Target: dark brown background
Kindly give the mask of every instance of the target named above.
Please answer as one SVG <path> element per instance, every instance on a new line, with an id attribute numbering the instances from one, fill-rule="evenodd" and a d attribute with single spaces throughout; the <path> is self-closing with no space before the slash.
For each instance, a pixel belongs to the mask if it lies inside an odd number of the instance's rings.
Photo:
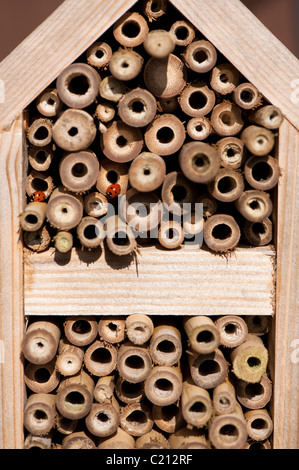
<path id="1" fill-rule="evenodd" d="M 10 52 L 63 2 L 63 0 L 1 0 L 0 5 L 0 61 L 2 61 Z M 299 58 L 299 34 L 296 27 L 299 21 L 299 4 L 298 0 L 243 0 L 243 2 L 292 52 Z"/>

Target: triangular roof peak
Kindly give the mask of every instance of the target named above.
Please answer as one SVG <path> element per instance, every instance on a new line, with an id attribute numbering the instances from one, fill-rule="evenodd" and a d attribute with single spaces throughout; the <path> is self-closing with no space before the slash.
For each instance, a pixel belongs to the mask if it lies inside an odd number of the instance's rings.
<path id="1" fill-rule="evenodd" d="M 2 88 L 2 96 L 0 102 L 0 128 L 8 127 L 29 103 L 53 81 L 61 71 L 78 57 L 122 15 L 138 2 L 135 0 L 66 0 L 53 13 L 10 54 L 0 63 L 0 77 Z M 287 119 L 299 130 L 299 119 L 297 93 L 299 74 L 299 60 L 238 0 L 168 0 L 229 60 L 251 82 L 255 85 L 270 102 L 280 108 Z"/>

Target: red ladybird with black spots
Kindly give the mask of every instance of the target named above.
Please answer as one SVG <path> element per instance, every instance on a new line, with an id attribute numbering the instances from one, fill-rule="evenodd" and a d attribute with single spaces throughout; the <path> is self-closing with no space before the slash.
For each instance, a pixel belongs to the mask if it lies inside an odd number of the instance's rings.
<path id="1" fill-rule="evenodd" d="M 46 197 L 45 193 L 42 191 L 35 191 L 32 195 L 33 201 L 36 202 L 40 202 L 45 201 Z"/>
<path id="2" fill-rule="evenodd" d="M 121 189 L 120 185 L 118 183 L 114 183 L 114 184 L 109 185 L 106 191 L 107 195 L 112 198 L 114 198 L 120 195 Z"/>

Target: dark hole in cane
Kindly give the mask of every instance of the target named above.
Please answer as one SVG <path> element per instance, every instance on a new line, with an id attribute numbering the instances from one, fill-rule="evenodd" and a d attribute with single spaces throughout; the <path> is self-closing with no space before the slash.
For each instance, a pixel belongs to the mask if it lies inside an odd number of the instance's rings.
<path id="1" fill-rule="evenodd" d="M 232 231 L 230 227 L 226 224 L 219 224 L 215 226 L 212 231 L 212 236 L 216 239 L 220 240 L 224 240 L 230 238 L 232 234 Z"/>
<path id="2" fill-rule="evenodd" d="M 83 335 L 89 333 L 91 330 L 91 326 L 89 322 L 85 320 L 78 320 L 73 323 L 72 328 L 73 332 L 77 334 L 81 334 Z"/>
<path id="3" fill-rule="evenodd" d="M 32 182 L 31 183 L 32 189 L 35 191 L 41 191 L 46 192 L 48 189 L 48 185 L 47 181 L 40 178 L 33 178 Z"/>
<path id="4" fill-rule="evenodd" d="M 165 127 L 161 127 L 157 132 L 157 139 L 160 143 L 164 144 L 169 143 L 174 139 L 174 134 L 173 130 L 169 127 L 167 126 L 163 126 Z"/>
<path id="5" fill-rule="evenodd" d="M 86 165 L 83 163 L 79 163 L 81 162 L 74 164 L 71 170 L 71 172 L 73 176 L 78 178 L 86 176 L 87 172 L 88 174 L 88 169 Z"/>
<path id="6" fill-rule="evenodd" d="M 129 245 L 130 242 L 129 239 L 128 235 L 123 231 L 118 231 L 113 238 L 113 243 L 118 246 L 124 246 Z"/>
<path id="7" fill-rule="evenodd" d="M 34 138 L 37 140 L 41 141 L 47 139 L 49 135 L 49 131 L 48 131 L 47 127 L 43 126 L 41 126 L 35 131 L 34 136 Z"/>
<path id="8" fill-rule="evenodd" d="M 117 172 L 113 170 L 109 170 L 106 176 L 106 177 L 109 182 L 109 183 L 114 184 L 119 180 L 119 176 Z"/>
<path id="9" fill-rule="evenodd" d="M 172 188 L 172 192 L 174 201 L 178 201 L 178 202 L 182 201 L 186 198 L 187 194 L 187 191 L 185 187 L 181 185 L 176 185 Z"/>
<path id="10" fill-rule="evenodd" d="M 84 74 L 73 77 L 69 82 L 68 87 L 69 92 L 73 94 L 80 95 L 85 95 L 89 89 L 90 88 L 90 84 L 88 79 Z"/>
<path id="11" fill-rule="evenodd" d="M 215 360 L 211 359 L 206 359 L 199 365 L 198 369 L 199 375 L 204 376 L 206 376 L 219 373 L 220 371 L 220 367 L 218 363 Z"/>
<path id="12" fill-rule="evenodd" d="M 121 28 L 122 34 L 128 38 L 133 38 L 137 37 L 140 33 L 140 26 L 138 22 L 130 20 L 131 21 L 126 21 Z"/>
<path id="13" fill-rule="evenodd" d="M 189 36 L 189 32 L 188 28 L 184 26 L 179 26 L 181 27 L 176 28 L 175 32 L 175 36 L 176 36 L 178 40 L 186 40 Z"/>
<path id="14" fill-rule="evenodd" d="M 208 55 L 206 51 L 201 49 L 199 50 L 195 50 L 193 54 L 193 58 L 196 62 L 200 64 L 204 62 L 208 59 Z"/>
<path id="15" fill-rule="evenodd" d="M 126 366 L 131 369 L 144 369 L 145 365 L 143 358 L 137 355 L 131 355 L 126 358 L 125 363 Z"/>
<path id="16" fill-rule="evenodd" d="M 207 103 L 207 99 L 206 95 L 199 91 L 194 91 L 196 92 L 191 93 L 189 97 L 189 104 L 192 109 L 201 109 L 205 107 Z"/>
<path id="17" fill-rule="evenodd" d="M 252 176 L 254 180 L 259 181 L 266 181 L 272 177 L 273 173 L 273 171 L 270 165 L 266 162 L 258 162 L 253 166 L 252 171 Z"/>
<path id="18" fill-rule="evenodd" d="M 173 354 L 176 350 L 176 348 L 173 342 L 166 340 L 161 340 L 157 345 L 157 350 L 162 353 L 167 354 Z"/>
<path id="19" fill-rule="evenodd" d="M 205 343 L 207 344 L 213 341 L 214 341 L 215 338 L 213 333 L 211 331 L 207 330 L 203 330 L 197 334 L 196 341 L 199 343 Z"/>
<path id="20" fill-rule="evenodd" d="M 40 368 L 35 371 L 34 376 L 35 381 L 39 383 L 44 383 L 48 382 L 51 376 L 51 375 L 48 369 L 44 368 Z"/>
<path id="21" fill-rule="evenodd" d="M 36 215 L 32 214 L 28 214 L 25 216 L 25 220 L 27 224 L 32 225 L 36 225 L 38 222 L 38 217 Z"/>
<path id="22" fill-rule="evenodd" d="M 126 421 L 132 424 L 132 425 L 136 425 L 143 424 L 147 423 L 147 417 L 145 413 L 143 411 L 139 410 L 134 410 L 133 412 L 129 414 L 126 418 Z"/>
<path id="23" fill-rule="evenodd" d="M 248 366 L 252 368 L 260 366 L 261 362 L 259 358 L 254 356 L 250 356 L 247 360 L 247 362 Z"/>
<path id="24" fill-rule="evenodd" d="M 90 357 L 91 361 L 95 363 L 102 364 L 107 364 L 111 363 L 112 359 L 111 353 L 110 352 L 107 348 L 101 347 L 99 347 L 93 351 Z"/>
<path id="25" fill-rule="evenodd" d="M 225 194 L 232 192 L 237 186 L 236 180 L 233 178 L 229 176 L 226 176 L 218 180 L 217 186 L 220 193 Z"/>

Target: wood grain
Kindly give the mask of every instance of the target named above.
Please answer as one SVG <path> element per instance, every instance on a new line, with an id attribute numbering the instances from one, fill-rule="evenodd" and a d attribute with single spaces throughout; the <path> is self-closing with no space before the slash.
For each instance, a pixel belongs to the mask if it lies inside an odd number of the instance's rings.
<path id="1" fill-rule="evenodd" d="M 170 2 L 205 35 L 214 45 L 249 81 L 253 83 L 266 98 L 274 105 L 279 106 L 286 118 L 299 130 L 299 120 L 298 105 L 292 103 L 291 98 L 294 91 L 292 84 L 299 76 L 299 61 L 239 0 L 190 0 L 186 1 L 176 0 Z"/>
<path id="2" fill-rule="evenodd" d="M 56 260 L 46 252 L 27 256 L 25 266 L 25 315 L 94 315 L 142 313 L 152 315 L 225 315 L 229 314 L 240 315 L 274 315 L 274 268 L 275 254 L 273 248 L 269 246 L 260 248 L 239 248 L 227 259 L 204 250 L 191 251 L 187 249 L 171 251 L 152 248 L 142 248 L 138 260 L 138 266 L 134 263 L 128 264 L 130 258 L 118 257 L 106 251 L 95 250 L 93 262 L 90 253 L 73 250 L 69 258 L 56 255 Z"/>
<path id="3" fill-rule="evenodd" d="M 299 449 L 299 443 L 299 318 L 299 222 L 299 201 L 298 197 L 299 179 L 299 135 L 297 130 L 285 120 L 280 130 L 279 147 L 279 158 L 281 173 L 278 192 L 277 235 L 277 276 L 275 346 L 275 370 L 274 383 L 275 389 L 273 410 L 274 414 L 274 447 L 281 449 Z"/>
<path id="4" fill-rule="evenodd" d="M 4 82 L 5 102 L 0 104 L 0 128 L 9 125 L 23 110 L 32 101 L 60 74 L 62 70 L 76 59 L 125 12 L 134 4 L 137 0 L 119 0 L 115 1 L 99 0 L 65 0 L 58 9 L 57 9 L 10 54 L 0 63 L 0 79 Z"/>
<path id="5" fill-rule="evenodd" d="M 23 406 L 24 390 L 23 367 L 20 355 L 24 324 L 23 307 L 23 251 L 22 244 L 19 240 L 19 215 L 21 211 L 25 192 L 23 182 L 23 158 L 26 152 L 23 146 L 23 121 L 19 117 L 13 124 L 9 130 L 3 131 L 0 135 L 0 172 L 1 176 L 0 193 L 0 339 L 4 345 L 4 362 L 0 364 L 0 448 L 21 448 L 23 444 Z"/>

